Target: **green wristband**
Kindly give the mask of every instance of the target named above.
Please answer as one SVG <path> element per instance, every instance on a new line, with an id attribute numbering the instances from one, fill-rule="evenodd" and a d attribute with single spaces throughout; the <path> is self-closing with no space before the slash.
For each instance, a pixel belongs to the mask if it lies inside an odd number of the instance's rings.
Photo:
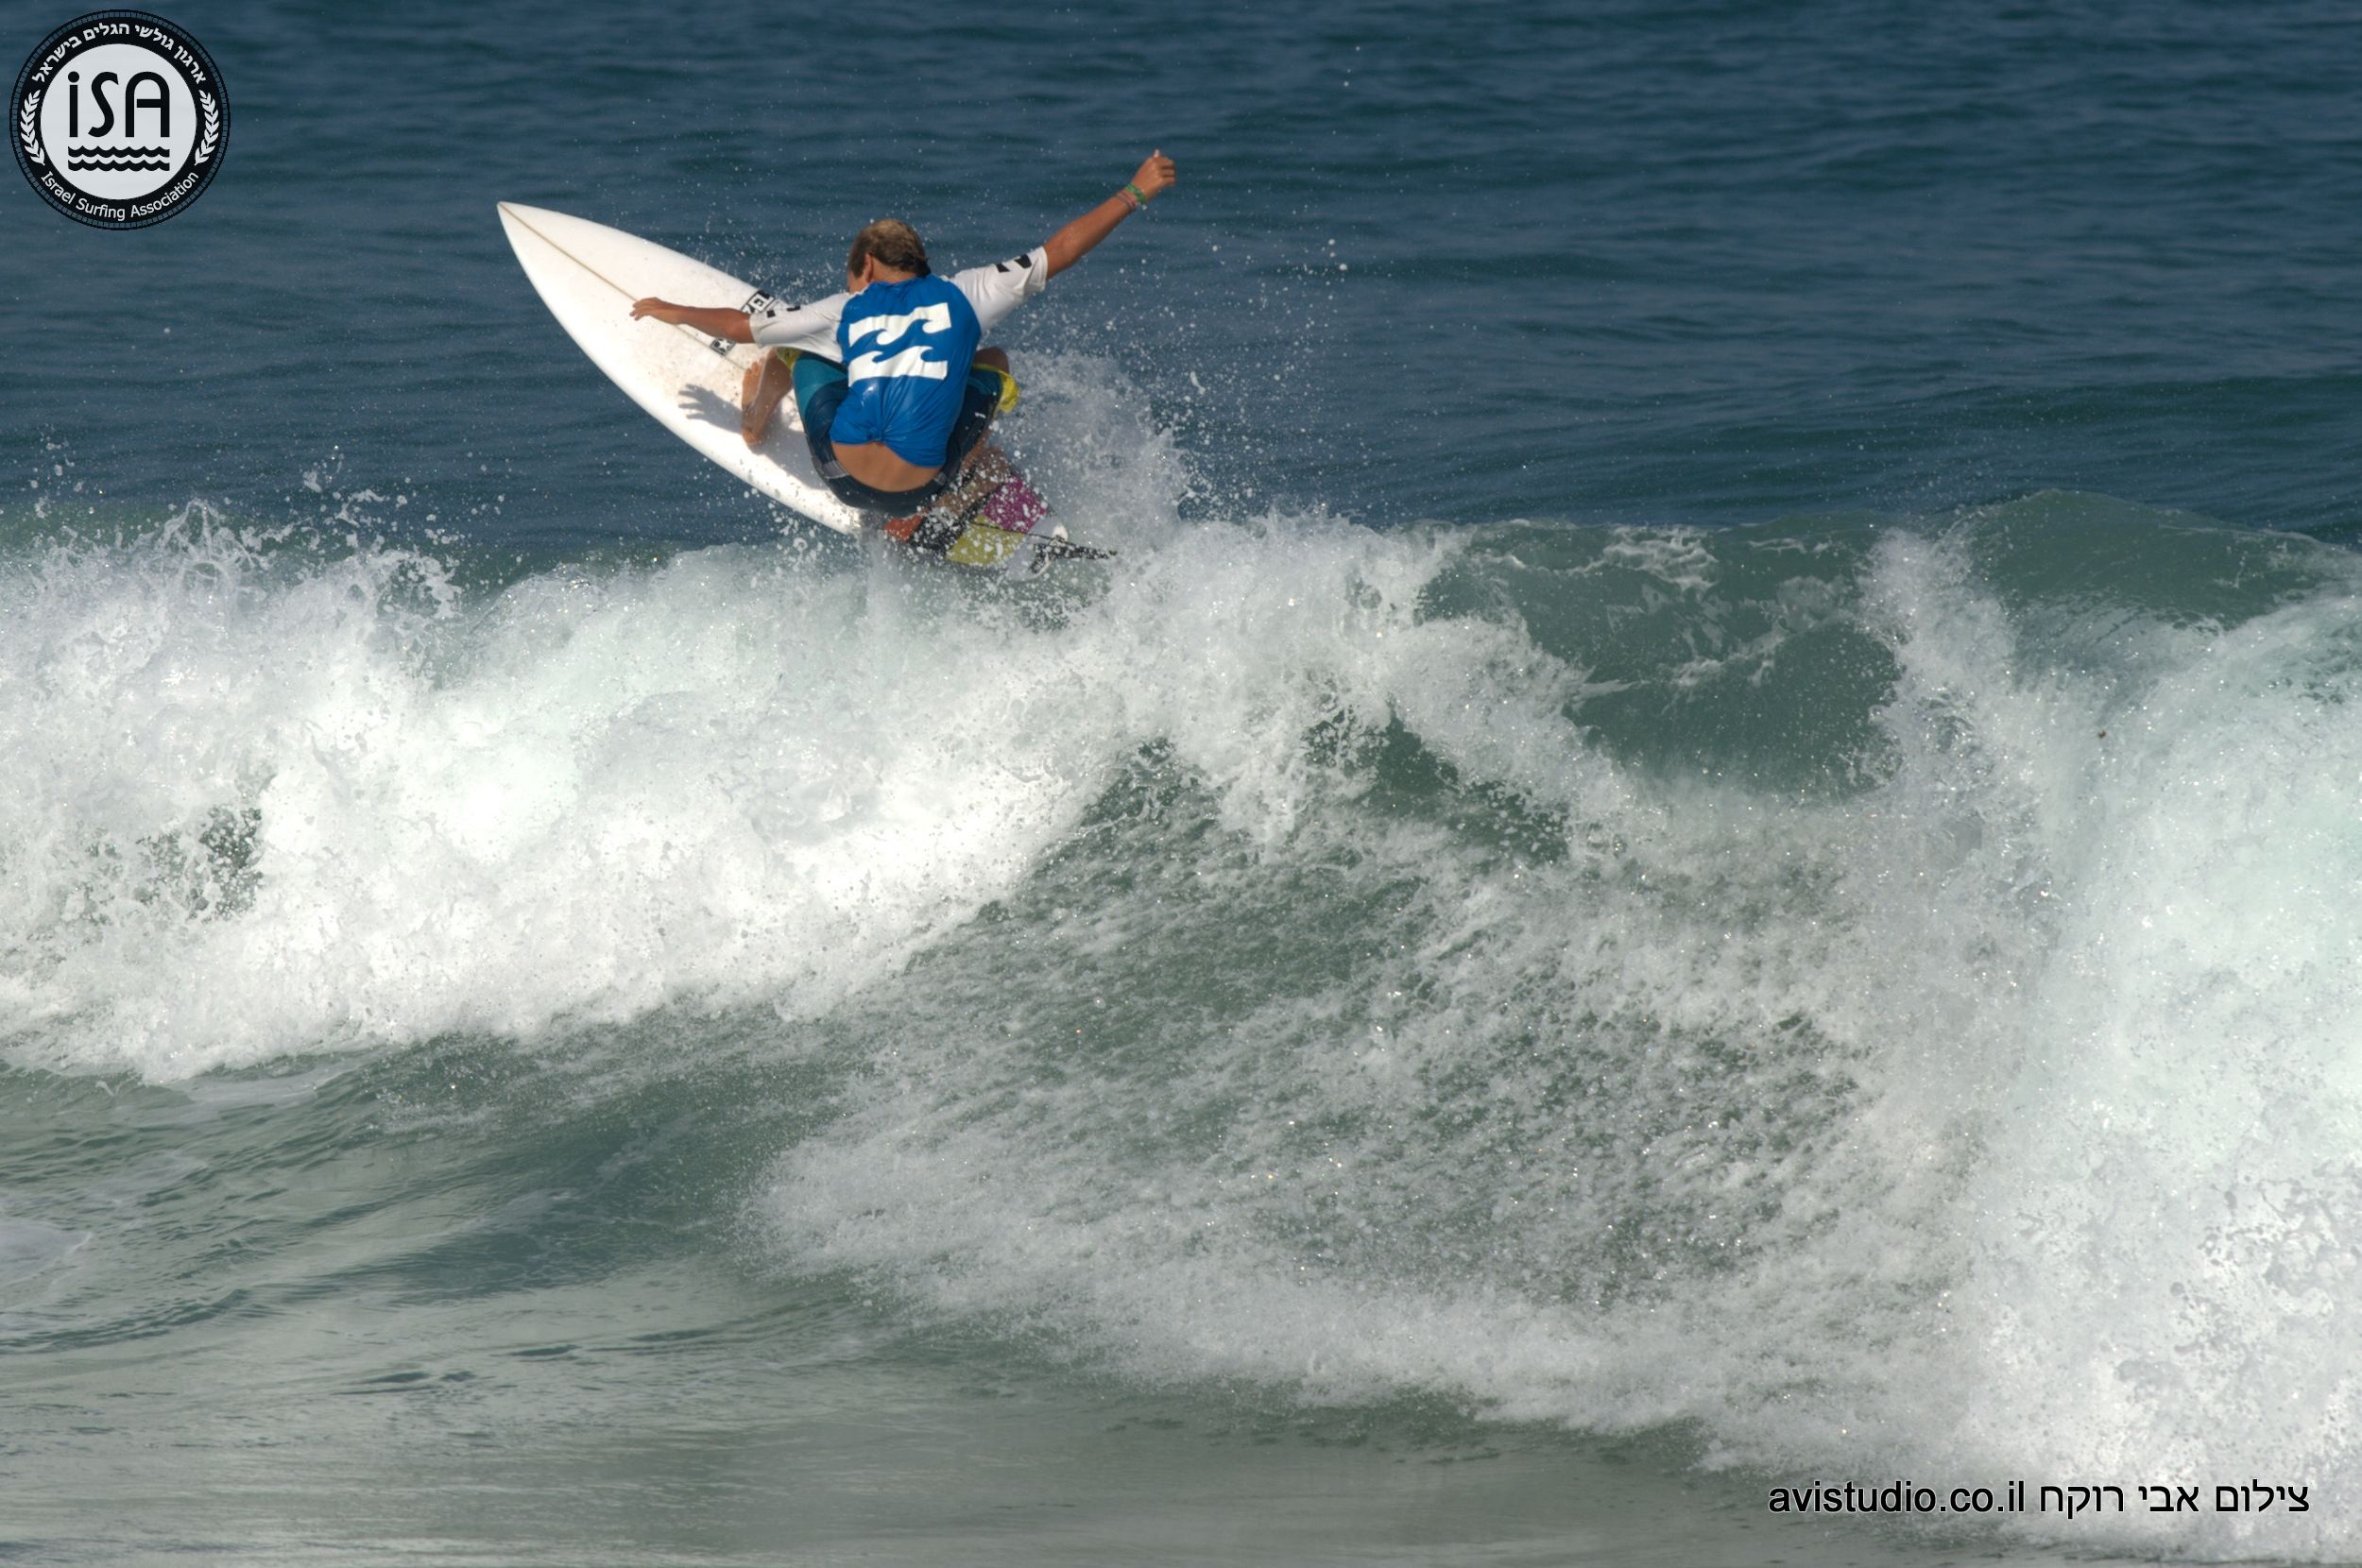
<path id="1" fill-rule="evenodd" d="M 1137 182 L 1127 181 L 1124 190 L 1130 193 L 1135 199 L 1141 207 L 1145 207 L 1151 198 L 1138 186 Z"/>

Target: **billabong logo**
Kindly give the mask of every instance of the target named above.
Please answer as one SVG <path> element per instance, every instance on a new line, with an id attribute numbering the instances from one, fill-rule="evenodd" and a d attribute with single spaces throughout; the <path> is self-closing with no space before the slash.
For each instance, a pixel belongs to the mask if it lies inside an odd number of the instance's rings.
<path id="1" fill-rule="evenodd" d="M 79 17 L 50 33 L 19 72 L 10 110 L 11 141 L 25 177 L 51 206 L 77 221 L 100 228 L 136 228 L 157 223 L 185 208 L 209 184 L 221 162 L 229 127 L 229 102 L 212 59 L 185 29 L 147 12 L 111 9 Z"/>

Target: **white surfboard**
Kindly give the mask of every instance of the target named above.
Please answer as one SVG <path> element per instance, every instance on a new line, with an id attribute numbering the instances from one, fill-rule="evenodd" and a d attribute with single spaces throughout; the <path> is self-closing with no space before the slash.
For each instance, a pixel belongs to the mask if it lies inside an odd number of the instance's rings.
<path id="1" fill-rule="evenodd" d="M 762 493 L 813 520 L 847 534 L 859 532 L 861 516 L 828 491 L 814 474 L 793 398 L 784 400 L 762 444 L 749 450 L 740 435 L 739 408 L 743 376 L 763 350 L 651 319 L 632 320 L 629 307 L 638 298 L 657 295 L 679 302 L 745 308 L 766 299 L 754 286 L 691 257 L 613 228 L 545 209 L 504 202 L 497 206 L 501 222 L 523 270 L 558 322 L 591 360 L 647 413 L 707 457 Z"/>

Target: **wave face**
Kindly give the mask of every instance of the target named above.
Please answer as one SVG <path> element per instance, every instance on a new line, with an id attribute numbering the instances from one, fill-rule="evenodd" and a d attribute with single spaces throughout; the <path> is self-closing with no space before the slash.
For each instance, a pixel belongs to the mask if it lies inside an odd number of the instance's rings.
<path id="1" fill-rule="evenodd" d="M 782 1140 L 745 1214 L 770 1268 L 867 1276 L 917 1312 L 1040 1336 L 1132 1375 L 1186 1385 L 1243 1380 L 1347 1404 L 1438 1389 L 1496 1419 L 1701 1433 L 1708 1463 L 1766 1474 L 1969 1484 L 2285 1479 L 2335 1497 L 2358 1480 L 2338 1411 L 2362 1364 L 2340 1310 L 2362 1286 L 2362 1073 L 2355 1061 L 2361 573 L 2346 552 L 2073 495 L 2045 494 L 1920 525 L 1830 518 L 1718 532 L 1523 523 L 1378 533 L 1314 517 L 1103 524 L 1123 560 L 1017 590 L 908 569 L 844 548 L 734 548 L 499 577 L 462 554 L 242 528 L 199 507 L 103 542 L 65 536 L 0 559 L 0 744 L 16 762 L 0 814 L 0 1042 L 20 1069 L 153 1080 L 487 1033 L 544 1050 L 588 1025 L 654 1016 L 669 1045 L 844 1065 L 841 1102 Z M 2352 1553 L 2343 1514 L 2127 1516 L 2077 1542 L 2229 1555 Z"/>
<path id="2" fill-rule="evenodd" d="M 792 1255 L 882 1270 L 948 1309 L 1068 1327 L 1150 1376 L 1283 1381 L 1330 1400 L 1443 1386 L 1503 1415 L 1609 1429 L 1695 1422 L 1718 1464 L 1995 1487 L 2072 1476 L 2303 1476 L 2332 1494 L 2353 1474 L 2336 1392 L 2356 1367 L 2338 1307 L 2357 1287 L 2355 986 L 2356 573 L 2344 554 L 2191 528 L 2077 497 L 2042 497 L 1930 532 L 1798 526 L 1716 536 L 1503 528 L 1459 538 L 1238 540 L 1188 565 L 1207 607 L 1155 612 L 1126 670 L 1139 712 L 1123 774 L 1006 923 L 915 965 L 875 1034 L 895 1066 L 853 1115 L 782 1162 L 772 1219 Z M 2332 1511 L 2299 1517 L 2128 1518 L 2103 1541 L 2227 1553 L 2351 1551 Z"/>

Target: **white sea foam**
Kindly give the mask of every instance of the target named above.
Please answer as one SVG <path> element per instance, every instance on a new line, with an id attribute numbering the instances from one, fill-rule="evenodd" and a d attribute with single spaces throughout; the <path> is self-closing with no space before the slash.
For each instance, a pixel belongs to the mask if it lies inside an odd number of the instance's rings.
<path id="1" fill-rule="evenodd" d="M 1844 621 L 1885 680 L 1857 788 L 1813 793 L 1649 759 L 1644 733 L 1602 729 L 1591 705 L 1657 684 L 1669 725 L 1730 646 L 1768 668 L 1791 626 L 1601 682 L 1537 626 L 1685 605 L 1720 634 L 1741 537 L 1624 531 L 1593 557 L 1651 579 L 1645 605 L 1446 592 L 1481 534 L 1290 519 L 1186 523 L 1111 452 L 1164 453 L 1131 429 L 1074 444 L 1069 518 L 1125 554 L 1072 593 L 993 593 L 844 551 L 708 550 L 655 568 L 545 573 L 471 599 L 430 555 L 365 546 L 320 557 L 191 515 L 160 534 L 0 566 L 0 744 L 21 766 L 0 810 L 0 1019 L 16 1060 L 168 1080 L 275 1057 L 749 1001 L 833 1024 L 869 1061 L 844 1116 L 783 1155 L 760 1216 L 781 1264 L 872 1270 L 932 1309 L 1033 1326 L 1147 1377 L 1272 1380 L 1329 1400 L 1435 1388 L 1504 1416 L 1616 1428 L 1694 1421 L 1716 1460 L 1778 1479 L 2308 1485 L 2313 1511 L 2003 1522 L 2045 1538 L 2207 1554 L 2351 1555 L 2353 1305 L 2362 1210 L 2352 1025 L 2362 789 L 2351 571 L 2333 560 L 2271 608 L 2217 622 L 1997 584 L 1977 533 L 1890 535 L 1845 564 L 1796 552 L 1798 629 Z"/>
<path id="2" fill-rule="evenodd" d="M 170 1078 L 300 1050 L 412 1040 L 456 1028 L 529 1031 L 561 1016 L 625 1016 L 671 1000 L 773 997 L 808 1008 L 860 983 L 1015 875 L 1089 797 L 1099 758 L 1071 724 L 1054 640 L 1017 624 L 947 616 L 897 571 L 797 575 L 769 551 L 720 551 L 620 575 L 551 574 L 477 606 L 419 596 L 433 563 L 386 550 L 282 571 L 233 533 L 195 520 L 128 547 L 66 550 L 9 578 L 0 734 L 23 769 L 7 799 L 0 912 L 9 962 L 8 1028 L 19 1054 L 53 1064 Z"/>
<path id="3" fill-rule="evenodd" d="M 939 1309 L 1049 1327 L 1151 1377 L 1278 1380 L 1321 1399 L 1440 1387 L 1505 1415 L 1613 1428 L 1697 1421 L 1717 1461 L 1773 1477 L 2122 1486 L 2128 1512 L 1998 1521 L 2032 1537 L 2219 1556 L 2352 1554 L 2350 1389 L 2362 1369 L 2344 1321 L 2362 1287 L 2361 1092 L 2352 1026 L 2362 865 L 2351 576 L 2228 629 L 2104 610 L 2082 619 L 2013 614 L 1955 540 L 1890 535 L 1862 570 L 1857 615 L 1892 659 L 1882 781 L 1843 800 L 1801 800 L 1618 764 L 1580 728 L 1582 679 L 1507 623 L 1422 622 L 1412 609 L 1443 547 L 1319 535 L 1238 537 L 1185 568 L 1197 591 L 1145 596 L 1107 621 L 1206 657 L 1133 670 L 1130 731 L 1165 738 L 1218 830 L 1187 878 L 1197 898 L 1281 951 L 1249 980 L 1261 999 L 1224 1011 L 1180 993 L 1103 1032 L 1088 1008 L 893 1034 L 896 1068 L 863 1111 L 784 1158 L 767 1222 L 791 1259 L 880 1271 Z M 1563 825 L 1563 856 L 1530 858 L 1370 808 L 1366 781 L 1307 752 L 1306 730 L 1338 723 L 1403 725 L 1471 786 L 1504 788 Z M 1172 878 L 1093 908 L 1088 987 L 1159 984 L 1125 946 L 1190 966 L 1198 937 L 1156 947 Z M 2310 1511 L 2216 1512 L 2216 1486 L 2305 1486 Z M 2202 1515 L 2148 1513 L 2139 1486 L 2196 1486 Z M 1141 827 L 1122 852 L 1169 857 L 1174 834 Z"/>

